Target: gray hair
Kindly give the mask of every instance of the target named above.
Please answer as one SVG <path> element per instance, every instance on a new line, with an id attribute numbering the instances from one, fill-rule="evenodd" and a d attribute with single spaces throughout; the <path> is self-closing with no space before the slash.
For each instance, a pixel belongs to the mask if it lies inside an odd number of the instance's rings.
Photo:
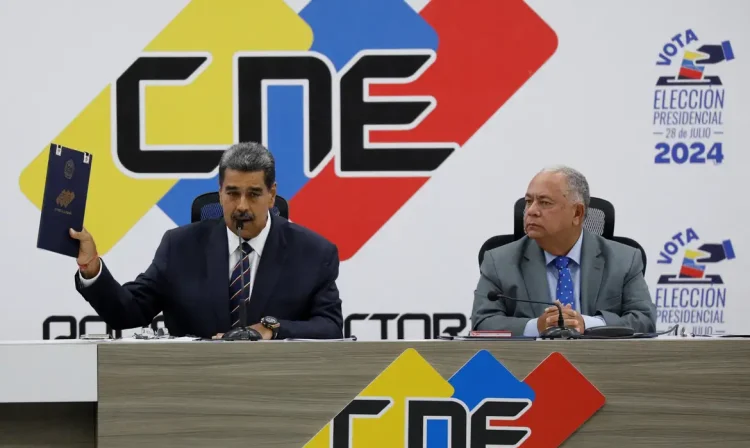
<path id="1" fill-rule="evenodd" d="M 579 202 L 583 204 L 585 208 L 585 213 L 588 213 L 588 210 L 590 202 L 590 192 L 588 183 L 584 175 L 575 169 L 565 166 L 554 166 L 541 170 L 544 172 L 557 173 L 561 173 L 565 176 L 568 188 L 566 196 L 570 200 L 574 202 Z"/>
<path id="2" fill-rule="evenodd" d="M 275 182 L 275 160 L 270 151 L 261 144 L 256 142 L 241 142 L 231 146 L 225 150 L 220 160 L 219 167 L 219 184 L 223 185 L 224 176 L 226 169 L 230 169 L 245 172 L 252 172 L 263 171 L 266 187 L 270 189 Z"/>

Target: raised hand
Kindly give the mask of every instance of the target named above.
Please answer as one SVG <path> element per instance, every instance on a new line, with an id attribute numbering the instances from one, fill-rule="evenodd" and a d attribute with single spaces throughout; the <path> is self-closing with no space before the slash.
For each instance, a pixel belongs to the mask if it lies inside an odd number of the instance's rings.
<path id="1" fill-rule="evenodd" d="M 87 279 L 96 276 L 100 268 L 99 258 L 94 240 L 90 233 L 84 228 L 79 232 L 71 228 L 69 231 L 71 237 L 80 241 L 79 253 L 77 257 L 77 261 L 82 276 Z"/>

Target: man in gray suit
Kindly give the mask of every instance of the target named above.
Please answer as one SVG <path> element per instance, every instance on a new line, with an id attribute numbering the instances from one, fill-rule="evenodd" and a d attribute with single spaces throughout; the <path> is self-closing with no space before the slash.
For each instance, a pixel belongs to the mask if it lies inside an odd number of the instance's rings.
<path id="1" fill-rule="evenodd" d="M 548 327 L 557 326 L 558 312 L 555 306 L 518 302 L 501 298 L 491 302 L 487 297 L 489 291 L 496 291 L 513 298 L 552 302 L 552 297 L 562 306 L 566 326 L 583 333 L 585 329 L 605 325 L 631 327 L 635 332 L 654 333 L 656 311 L 642 272 L 643 266 L 640 252 L 634 248 L 605 239 L 582 228 L 590 200 L 588 183 L 582 173 L 567 167 L 559 167 L 541 171 L 531 180 L 525 197 L 526 203 L 524 226 L 527 235 L 514 242 L 486 252 L 480 269 L 481 273 L 475 292 L 472 315 L 472 329 L 477 330 L 510 330 L 514 336 L 537 336 Z"/>

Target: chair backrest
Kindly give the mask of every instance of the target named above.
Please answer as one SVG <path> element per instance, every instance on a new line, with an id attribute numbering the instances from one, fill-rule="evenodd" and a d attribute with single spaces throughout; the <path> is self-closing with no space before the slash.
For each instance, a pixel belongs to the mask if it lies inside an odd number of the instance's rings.
<path id="1" fill-rule="evenodd" d="M 196 222 L 208 219 L 214 219 L 223 216 L 223 210 L 219 201 L 219 192 L 209 192 L 198 196 L 193 201 L 191 208 L 191 222 Z M 277 194 L 273 208 L 271 209 L 271 213 L 289 219 L 289 209 L 288 202 L 284 198 Z"/>
<path id="2" fill-rule="evenodd" d="M 643 265 L 643 269 L 642 272 L 645 277 L 647 261 L 647 256 L 644 248 L 636 241 L 632 239 L 627 237 L 617 236 L 613 236 L 612 240 L 629 246 L 634 248 L 640 251 Z"/>
<path id="3" fill-rule="evenodd" d="M 614 207 L 609 201 L 595 197 L 591 197 L 588 211 L 584 223 L 584 228 L 595 234 L 611 239 L 614 235 L 615 217 L 615 212 Z M 514 233 L 518 240 L 525 235 L 523 221 L 525 206 L 525 198 L 519 198 L 514 205 Z"/>
<path id="4" fill-rule="evenodd" d="M 479 252 L 478 257 L 479 266 L 481 267 L 484 257 L 485 252 L 492 249 L 508 244 L 516 240 L 515 235 L 497 235 L 492 237 L 485 241 L 481 247 Z"/>
<path id="5" fill-rule="evenodd" d="M 636 241 L 628 237 L 614 236 L 615 212 L 614 207 L 609 201 L 599 198 L 591 197 L 588 213 L 584 221 L 584 228 L 607 239 L 627 245 L 637 249 L 640 251 L 643 264 L 643 276 L 646 272 L 647 258 L 646 253 L 642 246 Z M 483 261 L 485 252 L 504 245 L 519 239 L 525 235 L 523 220 L 525 205 L 525 198 L 520 198 L 514 205 L 514 235 L 498 235 L 491 237 L 484 242 L 479 251 L 478 257 L 478 261 L 480 268 Z"/>

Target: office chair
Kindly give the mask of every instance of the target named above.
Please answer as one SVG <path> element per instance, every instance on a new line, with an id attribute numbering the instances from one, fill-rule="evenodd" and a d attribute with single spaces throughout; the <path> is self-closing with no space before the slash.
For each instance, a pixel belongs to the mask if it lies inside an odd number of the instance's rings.
<path id="1" fill-rule="evenodd" d="M 610 240 L 619 242 L 638 249 L 641 253 L 643 264 L 643 273 L 645 277 L 647 258 L 644 248 L 636 241 L 626 237 L 614 236 L 615 214 L 614 206 L 609 201 L 595 197 L 591 197 L 588 212 L 584 222 L 584 228 L 595 234 L 599 235 Z M 517 240 L 522 238 L 525 234 L 523 222 L 525 207 L 525 198 L 519 198 L 514 205 L 514 234 L 510 235 L 497 235 L 490 238 L 484 242 L 480 249 L 478 256 L 479 267 L 481 267 L 485 252 Z"/>
<path id="2" fill-rule="evenodd" d="M 196 197 L 193 201 L 191 208 L 191 222 L 196 222 L 208 219 L 218 218 L 223 216 L 223 210 L 219 201 L 219 192 L 209 192 Z M 271 213 L 289 219 L 289 209 L 288 202 L 284 198 L 277 194 L 273 208 L 271 209 Z"/>
<path id="3" fill-rule="evenodd" d="M 644 248 L 636 241 L 632 239 L 627 237 L 617 236 L 613 236 L 611 239 L 614 241 L 627 245 L 636 249 L 640 251 L 643 265 L 643 269 L 642 272 L 645 277 L 647 261 L 647 256 Z"/>

